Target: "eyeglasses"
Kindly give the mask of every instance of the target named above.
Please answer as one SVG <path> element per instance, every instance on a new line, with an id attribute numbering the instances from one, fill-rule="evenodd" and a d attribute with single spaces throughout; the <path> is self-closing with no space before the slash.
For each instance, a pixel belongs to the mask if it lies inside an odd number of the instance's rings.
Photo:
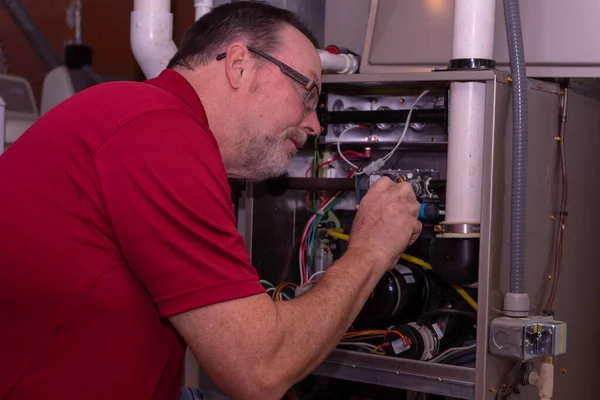
<path id="1" fill-rule="evenodd" d="M 284 63 L 265 53 L 252 47 L 248 46 L 248 50 L 253 53 L 264 58 L 278 66 L 283 73 L 301 85 L 306 92 L 302 99 L 305 106 L 305 116 L 315 111 L 318 105 L 319 97 L 319 92 L 317 84 L 314 80 L 310 79 Z M 221 53 L 215 58 L 219 61 L 226 57 L 226 53 Z"/>

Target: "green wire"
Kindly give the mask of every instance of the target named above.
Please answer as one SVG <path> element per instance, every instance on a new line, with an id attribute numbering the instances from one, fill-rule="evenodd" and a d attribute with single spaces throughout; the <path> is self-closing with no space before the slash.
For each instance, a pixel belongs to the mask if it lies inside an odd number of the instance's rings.
<path id="1" fill-rule="evenodd" d="M 318 175 L 317 167 L 318 167 L 320 159 L 319 160 L 318 141 L 316 137 L 314 139 L 314 146 L 313 169 L 313 177 L 317 177 Z M 312 192 L 311 196 L 312 200 L 312 201 L 309 207 L 311 211 L 313 214 L 317 212 L 317 206 L 316 208 L 317 200 L 317 196 L 316 192 Z"/>
<path id="2" fill-rule="evenodd" d="M 317 242 L 314 238 L 318 229 L 318 226 L 323 216 L 333 209 L 334 207 L 342 201 L 344 197 L 347 193 L 344 193 L 325 208 L 321 214 L 317 219 L 314 224 L 312 228 L 311 236 L 312 238 L 313 248 L 310 255 L 309 264 L 312 268 L 313 264 L 316 246 L 316 242 Z"/>

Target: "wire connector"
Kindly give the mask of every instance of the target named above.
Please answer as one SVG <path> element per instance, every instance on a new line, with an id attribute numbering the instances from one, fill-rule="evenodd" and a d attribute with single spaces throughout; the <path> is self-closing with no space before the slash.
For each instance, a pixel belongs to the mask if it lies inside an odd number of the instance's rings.
<path id="1" fill-rule="evenodd" d="M 368 175 L 372 173 L 381 169 L 385 163 L 387 161 L 382 158 L 376 159 L 378 160 L 373 161 L 365 167 L 362 169 L 361 174 Z"/>

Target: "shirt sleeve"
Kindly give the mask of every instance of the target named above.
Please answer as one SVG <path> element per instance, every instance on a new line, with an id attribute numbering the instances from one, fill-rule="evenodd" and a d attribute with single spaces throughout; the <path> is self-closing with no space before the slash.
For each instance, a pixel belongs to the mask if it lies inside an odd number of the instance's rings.
<path id="1" fill-rule="evenodd" d="M 134 274 L 146 288 L 163 318 L 199 307 L 265 292 L 252 266 L 242 238 L 237 229 L 227 177 L 216 141 L 207 127 L 183 112 L 171 111 L 153 111 L 137 118 L 120 129 L 95 152 L 94 161 L 109 220 L 118 244 Z"/>

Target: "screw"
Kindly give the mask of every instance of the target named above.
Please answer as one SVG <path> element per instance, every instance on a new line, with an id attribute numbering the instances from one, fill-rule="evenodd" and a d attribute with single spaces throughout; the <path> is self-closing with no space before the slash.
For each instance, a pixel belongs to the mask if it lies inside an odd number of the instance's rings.
<path id="1" fill-rule="evenodd" d="M 436 225 L 434 226 L 434 230 L 437 234 L 438 233 L 442 232 L 442 228 L 441 225 Z"/>
<path id="2" fill-rule="evenodd" d="M 557 136 L 553 139 L 556 141 L 561 141 L 561 137 L 559 136 Z"/>
<path id="3" fill-rule="evenodd" d="M 543 84 L 538 84 L 538 89 L 543 89 L 544 85 L 543 87 Z"/>
<path id="4" fill-rule="evenodd" d="M 553 278 L 553 276 L 552 275 L 548 275 L 547 278 L 548 280 L 552 280 Z"/>
<path id="5" fill-rule="evenodd" d="M 550 220 L 554 221 L 556 219 L 555 215 L 551 215 L 550 218 Z"/>
<path id="6" fill-rule="evenodd" d="M 325 108 L 325 104 L 322 103 L 318 106 L 322 109 L 324 109 Z"/>
<path id="7" fill-rule="evenodd" d="M 565 368 L 561 368 L 560 371 L 562 374 L 566 374 L 567 373 L 567 369 Z"/>
<path id="8" fill-rule="evenodd" d="M 489 392 L 494 393 L 496 392 L 496 388 L 494 387 L 490 387 L 489 390 Z"/>
<path id="9" fill-rule="evenodd" d="M 436 142 L 436 138 L 432 137 L 431 139 L 430 137 L 430 142 Z"/>
<path id="10" fill-rule="evenodd" d="M 507 80 L 508 83 L 512 83 L 513 82 L 513 78 L 512 77 L 508 77 Z"/>
<path id="11" fill-rule="evenodd" d="M 400 97 L 399 101 L 402 105 L 405 101 L 405 99 L 401 98 Z"/>
<path id="12" fill-rule="evenodd" d="M 445 309 L 450 309 L 452 308 L 452 304 L 448 303 L 447 302 L 444 306 Z"/>

